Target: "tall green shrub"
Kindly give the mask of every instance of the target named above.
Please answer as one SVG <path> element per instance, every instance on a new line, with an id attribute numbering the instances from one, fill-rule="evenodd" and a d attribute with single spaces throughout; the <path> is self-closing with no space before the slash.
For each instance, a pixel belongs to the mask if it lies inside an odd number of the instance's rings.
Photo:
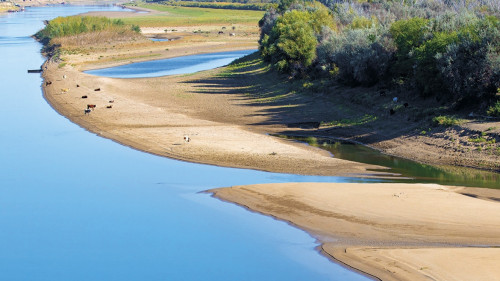
<path id="1" fill-rule="evenodd" d="M 42 41 L 47 42 L 51 39 L 54 38 L 79 34 L 87 32 L 94 32 L 112 28 L 123 28 L 137 31 L 137 28 L 131 27 L 126 27 L 122 20 L 118 19 L 113 20 L 105 17 L 79 16 L 72 16 L 68 17 L 59 17 L 52 20 L 45 26 L 46 27 L 34 35 Z"/>
<path id="2" fill-rule="evenodd" d="M 321 44 L 318 48 L 318 60 L 325 70 L 331 71 L 336 69 L 339 80 L 347 84 L 370 86 L 384 79 L 394 56 L 395 49 L 392 43 L 388 38 L 387 34 L 382 30 L 372 28 L 370 29 L 360 29 L 348 30 L 341 34 L 337 34 Z"/>
<path id="3" fill-rule="evenodd" d="M 495 95 L 497 87 L 500 87 L 500 39 L 499 20 L 495 18 L 485 18 L 467 26 L 462 27 L 457 34 L 457 40 L 448 46 L 443 54 L 437 57 L 437 64 L 441 77 L 443 77 L 443 84 L 446 89 L 452 96 L 454 100 L 468 99 Z"/>
<path id="4" fill-rule="evenodd" d="M 442 53 L 446 52 L 448 46 L 458 40 L 457 32 L 448 33 L 444 32 L 437 32 L 432 34 L 432 38 L 423 42 L 420 46 L 415 49 L 415 80 L 419 90 L 423 96 L 431 96 L 429 95 L 440 93 L 444 90 L 441 75 L 438 69 L 437 62 L 437 57 L 442 56 Z"/>
<path id="5" fill-rule="evenodd" d="M 406 20 L 400 20 L 393 23 L 390 28 L 390 33 L 397 47 L 397 53 L 396 51 L 397 61 L 395 67 L 397 75 L 401 75 L 406 76 L 410 75 L 415 64 L 415 60 L 413 56 L 413 53 L 415 49 L 424 43 L 425 37 L 429 32 L 429 28 L 428 26 L 429 20 L 417 17 Z"/>
<path id="6" fill-rule="evenodd" d="M 317 42 L 315 36 L 313 28 L 310 24 L 311 18 L 308 12 L 294 10 L 286 13 L 277 20 L 276 24 L 272 30 L 272 37 L 277 39 L 272 43 L 274 46 L 272 57 L 276 64 L 277 68 L 281 71 L 301 71 L 306 67 L 310 66 L 313 60 L 316 56 L 316 46 Z"/>

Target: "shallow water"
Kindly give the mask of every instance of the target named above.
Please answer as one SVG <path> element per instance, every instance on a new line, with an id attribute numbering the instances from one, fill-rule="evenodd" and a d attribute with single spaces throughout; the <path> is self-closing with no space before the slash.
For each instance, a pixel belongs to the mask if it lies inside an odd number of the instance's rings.
<path id="1" fill-rule="evenodd" d="M 334 141 L 312 138 L 313 139 L 295 138 L 298 140 L 305 141 L 314 146 L 322 148 L 331 152 L 334 157 L 358 162 L 379 165 L 391 168 L 390 170 L 383 170 L 385 171 L 412 178 L 408 180 L 400 179 L 392 181 L 401 182 L 409 182 L 436 183 L 446 185 L 468 186 L 471 187 L 500 188 L 500 174 L 492 172 L 462 167 L 442 167 L 423 164 L 406 159 L 385 154 L 365 146 L 346 142 Z"/>
<path id="2" fill-rule="evenodd" d="M 94 10 L 118 10 L 117 7 L 54 6 L 41 8 L 27 8 L 25 12 L 0 15 L 0 67 L 2 108 L 0 117 L 0 280 L 246 280 L 368 280 L 330 262 L 315 251 L 316 241 L 304 232 L 267 217 L 249 212 L 240 207 L 217 200 L 199 191 L 217 187 L 248 184 L 299 181 L 340 182 L 361 180 L 335 177 L 311 177 L 225 168 L 188 163 L 154 156 L 128 148 L 88 132 L 56 113 L 43 99 L 40 87 L 41 79 L 39 74 L 27 74 L 27 69 L 37 69 L 44 61 L 40 54 L 41 46 L 30 37 L 43 26 L 42 20 Z"/>
<path id="3" fill-rule="evenodd" d="M 150 38 L 151 41 L 160 42 L 164 42 L 169 41 L 169 39 L 163 38 Z"/>
<path id="4" fill-rule="evenodd" d="M 244 50 L 240 51 L 233 51 L 194 55 L 157 60 L 142 62 L 128 64 L 115 67 L 86 71 L 85 73 L 99 76 L 103 76 L 117 78 L 132 78 L 155 77 L 169 75 L 193 73 L 200 71 L 207 70 L 227 65 L 236 59 L 254 52 L 256 50 Z"/>

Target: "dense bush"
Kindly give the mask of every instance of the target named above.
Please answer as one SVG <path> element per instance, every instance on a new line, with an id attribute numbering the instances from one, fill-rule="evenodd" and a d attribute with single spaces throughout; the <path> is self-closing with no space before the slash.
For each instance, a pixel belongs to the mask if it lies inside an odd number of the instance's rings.
<path id="1" fill-rule="evenodd" d="M 487 111 L 487 114 L 494 117 L 500 117 L 500 101 L 497 101 L 494 105 L 490 106 Z"/>
<path id="2" fill-rule="evenodd" d="M 398 75 L 407 76 L 412 75 L 413 68 L 416 63 L 416 59 L 413 55 L 414 51 L 425 42 L 425 37 L 429 32 L 429 26 L 428 28 L 429 21 L 419 17 L 406 20 L 400 20 L 393 23 L 390 28 L 390 34 L 392 37 L 397 48 L 396 56 L 398 57 L 395 66 L 395 71 Z"/>
<path id="3" fill-rule="evenodd" d="M 467 97 L 480 97 L 484 95 L 494 94 L 496 89 L 500 86 L 500 35 L 498 19 L 485 19 L 463 29 L 458 33 L 458 40 L 448 46 L 445 52 L 437 57 L 438 66 L 440 74 L 443 78 L 443 84 L 448 93 L 452 94 L 455 99 L 461 99 Z"/>
<path id="4" fill-rule="evenodd" d="M 69 17 L 59 17 L 52 20 L 42 30 L 34 35 L 40 40 L 46 42 L 53 38 L 75 35 L 83 33 L 101 31 L 109 29 L 141 31 L 137 26 L 127 26 L 119 19 L 114 20 L 104 17 L 80 16 L 71 16 Z"/>
<path id="5" fill-rule="evenodd" d="M 327 9 L 321 5 L 316 3 L 305 7 L 296 5 L 296 9 L 287 11 L 280 15 L 273 9 L 267 12 L 260 22 L 261 30 L 260 50 L 264 58 L 272 63 L 279 71 L 291 73 L 293 75 L 303 74 L 306 70 L 313 62 L 316 57 L 316 48 L 318 44 L 318 38 L 325 27 L 334 30 L 333 19 Z"/>
<path id="6" fill-rule="evenodd" d="M 338 78 L 346 84 L 355 85 L 359 84 L 367 86 L 372 85 L 382 80 L 387 74 L 388 69 L 394 53 L 394 47 L 387 36 L 380 36 L 381 32 L 375 28 L 370 29 L 362 29 L 348 30 L 342 34 L 330 36 L 330 39 L 324 42 L 318 46 L 318 60 L 323 69 L 333 72 L 338 71 Z"/>
<path id="7" fill-rule="evenodd" d="M 261 31 L 260 49 L 263 56 L 279 69 L 293 74 L 299 71 L 304 74 L 322 75 L 333 78 L 350 85 L 372 85 L 382 81 L 386 85 L 391 85 L 393 81 L 400 87 L 408 88 L 425 97 L 434 96 L 438 99 L 456 105 L 464 104 L 481 106 L 486 111 L 486 105 L 492 98 L 500 84 L 500 0 L 416 0 L 402 1 L 380 0 L 320 0 L 331 11 L 329 12 L 313 1 L 282 0 L 278 2 L 277 9 L 269 9 L 260 23 Z"/>
<path id="8" fill-rule="evenodd" d="M 270 36 L 264 35 L 262 41 L 261 50 L 264 56 L 273 62 L 279 71 L 285 71 L 294 73 L 303 71 L 305 67 L 310 66 L 316 55 L 315 51 L 316 47 L 316 40 L 313 28 L 310 23 L 312 19 L 309 12 L 294 10 L 285 14 L 277 19 Z"/>

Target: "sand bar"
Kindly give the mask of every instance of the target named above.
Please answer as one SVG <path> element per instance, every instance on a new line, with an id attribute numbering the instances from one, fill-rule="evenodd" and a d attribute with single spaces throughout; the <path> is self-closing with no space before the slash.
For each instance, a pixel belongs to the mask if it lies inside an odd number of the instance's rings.
<path id="1" fill-rule="evenodd" d="M 457 192 L 473 192 L 463 188 L 456 188 L 425 184 L 409 184 L 285 183 L 242 186 L 211 190 L 217 198 L 236 203 L 252 210 L 286 221 L 309 232 L 322 243 L 321 249 L 332 259 L 383 280 L 498 280 L 500 273 L 500 248 L 492 248 L 488 246 L 500 246 L 500 206 L 498 202 L 479 199 L 463 195 Z M 494 195 L 498 198 L 499 192 Z"/>
<path id="2" fill-rule="evenodd" d="M 56 63 L 47 63 L 43 76 L 50 84 L 43 87 L 46 99 L 57 111 L 79 125 L 97 134 L 134 148 L 150 153 L 186 161 L 224 166 L 255 169 L 276 172 L 321 175 L 367 176 L 375 173 L 367 170 L 382 167 L 333 158 L 325 151 L 292 141 L 284 140 L 268 135 L 266 128 L 251 124 L 265 123 L 271 117 L 260 113 L 270 109 L 265 106 L 247 106 L 245 96 L 228 94 L 208 95 L 199 91 L 205 78 L 218 73 L 222 69 L 188 75 L 138 79 L 117 79 L 88 75 L 69 65 L 62 67 Z M 170 47 L 169 55 L 174 56 L 215 51 L 223 51 L 249 48 L 246 46 L 199 44 L 187 49 L 181 45 Z M 98 106 L 89 114 L 83 113 L 89 103 Z M 187 144 L 183 139 L 186 134 L 191 138 Z"/>

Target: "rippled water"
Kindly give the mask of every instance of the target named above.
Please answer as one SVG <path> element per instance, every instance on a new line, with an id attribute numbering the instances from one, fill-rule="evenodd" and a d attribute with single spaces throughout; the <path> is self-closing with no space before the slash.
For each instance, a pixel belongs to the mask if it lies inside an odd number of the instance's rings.
<path id="1" fill-rule="evenodd" d="M 311 177 L 225 168 L 181 162 L 146 154 L 96 136 L 77 126 L 55 112 L 42 97 L 40 74 L 27 74 L 27 69 L 36 69 L 44 62 L 40 54 L 41 45 L 29 37 L 43 27 L 43 20 L 93 10 L 117 10 L 117 7 L 55 6 L 40 8 L 27 8 L 26 12 L 0 15 L 0 67 L 2 108 L 0 118 L 0 280 L 205 280 L 368 280 L 330 262 L 315 251 L 316 241 L 305 233 L 273 219 L 249 212 L 237 206 L 219 201 L 199 191 L 217 187 L 248 184 L 296 181 L 343 182 L 357 179 L 327 177 Z"/>

